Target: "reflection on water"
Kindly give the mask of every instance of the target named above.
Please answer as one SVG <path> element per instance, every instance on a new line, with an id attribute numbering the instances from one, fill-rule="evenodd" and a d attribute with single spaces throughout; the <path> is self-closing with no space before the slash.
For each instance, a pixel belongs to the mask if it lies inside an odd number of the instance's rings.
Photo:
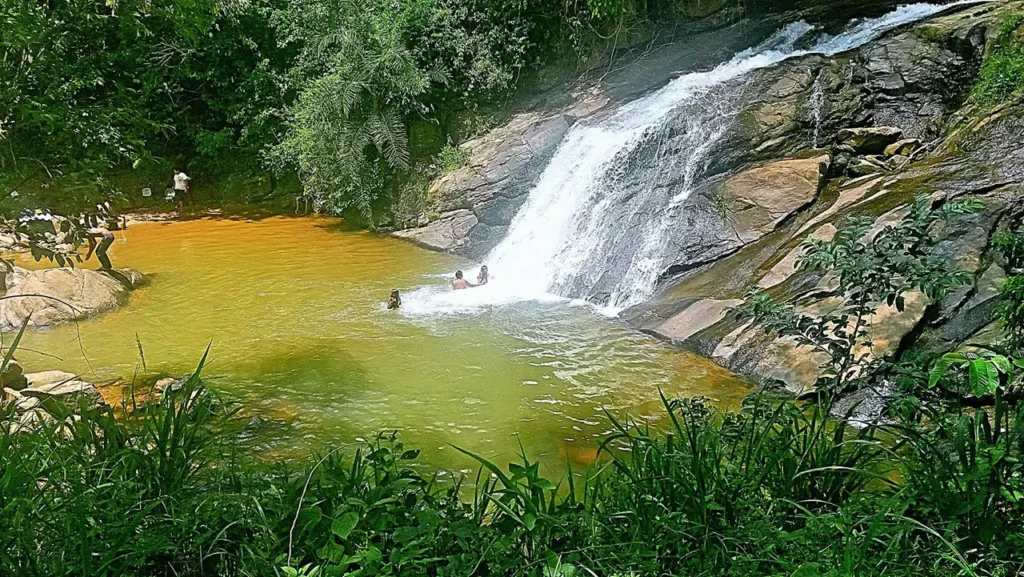
<path id="1" fill-rule="evenodd" d="M 137 292 L 126 307 L 80 324 L 82 351 L 73 325 L 28 334 L 26 346 L 62 356 L 62 361 L 22 354 L 30 370 L 65 369 L 95 379 L 130 378 L 140 366 L 136 335 L 144 346 L 149 375 L 188 373 L 212 340 L 211 361 L 204 373 L 218 388 L 244 401 L 248 414 L 286 425 L 269 427 L 264 445 L 271 454 L 285 454 L 368 437 L 378 431 L 398 429 L 406 445 L 424 448 L 422 460 L 433 466 L 464 468 L 470 464 L 448 446 L 454 444 L 490 457 L 513 458 L 520 440 L 530 455 L 558 468 L 568 459 L 582 464 L 594 458 L 594 440 L 609 428 L 602 410 L 655 419 L 660 418 L 659 388 L 671 395 L 706 395 L 733 406 L 747 390 L 731 374 L 695 357 L 670 350 L 581 305 L 560 300 L 500 303 L 500 271 L 492 271 L 497 282 L 485 288 L 451 292 L 447 274 L 459 267 L 476 270 L 470 263 L 366 232 L 347 231 L 330 219 L 274 218 L 256 222 L 224 219 L 138 225 L 119 235 L 111 253 L 116 267 L 134 267 L 152 276 L 152 285 Z M 402 311 L 381 310 L 392 286 L 403 291 Z"/>

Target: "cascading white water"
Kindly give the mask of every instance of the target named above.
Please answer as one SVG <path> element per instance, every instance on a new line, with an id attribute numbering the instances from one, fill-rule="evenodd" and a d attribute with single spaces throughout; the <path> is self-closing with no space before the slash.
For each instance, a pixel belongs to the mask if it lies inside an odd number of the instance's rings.
<path id="1" fill-rule="evenodd" d="M 654 93 L 624 105 L 611 114 L 595 120 L 578 122 L 569 132 L 513 220 L 505 238 L 485 259 L 495 279 L 484 289 L 439 295 L 415 306 L 418 311 L 450 311 L 487 304 L 557 297 L 605 302 L 604 311 L 611 314 L 651 297 L 667 265 L 673 237 L 687 234 L 678 209 L 701 182 L 712 153 L 731 126 L 745 75 L 792 58 L 812 54 L 834 55 L 866 44 L 888 30 L 934 15 L 952 5 L 916 4 L 901 7 L 883 17 L 856 22 L 843 34 L 813 38 L 814 27 L 804 22 L 791 24 L 758 47 L 742 52 L 714 69 L 682 75 Z M 662 158 L 660 147 L 667 145 L 666 133 L 672 132 L 674 151 Z"/>
<path id="2" fill-rule="evenodd" d="M 823 72 L 819 72 L 814 82 L 811 99 L 812 113 L 812 118 L 814 122 L 814 129 L 812 139 L 812 149 L 818 150 L 821 132 L 823 107 L 825 94 L 825 84 L 823 76 Z"/>

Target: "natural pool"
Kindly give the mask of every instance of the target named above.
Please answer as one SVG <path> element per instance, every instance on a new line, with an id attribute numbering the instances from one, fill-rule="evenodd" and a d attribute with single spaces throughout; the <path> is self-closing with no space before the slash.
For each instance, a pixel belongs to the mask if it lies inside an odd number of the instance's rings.
<path id="1" fill-rule="evenodd" d="M 333 219 L 278 217 L 258 220 L 220 219 L 142 223 L 118 233 L 111 252 L 115 267 L 133 267 L 151 276 L 152 285 L 136 292 L 125 308 L 82 322 L 27 334 L 24 346 L 59 356 L 60 360 L 23 353 L 20 360 L 31 370 L 64 369 L 98 382 L 143 372 L 135 336 L 143 345 L 148 374 L 182 375 L 192 370 L 212 340 L 210 361 L 203 374 L 219 389 L 243 402 L 246 412 L 269 422 L 261 442 L 270 457 L 350 442 L 396 428 L 405 444 L 423 449 L 422 462 L 435 467 L 465 469 L 471 464 L 448 445 L 452 444 L 503 461 L 514 458 L 520 441 L 530 456 L 558 469 L 568 460 L 583 465 L 594 458 L 596 440 L 609 429 L 603 410 L 656 420 L 662 417 L 658 388 L 668 395 L 712 397 L 725 406 L 735 406 L 749 389 L 732 374 L 696 357 L 673 350 L 581 304 L 551 299 L 541 302 L 481 298 L 501 289 L 501 271 L 495 270 L 493 286 L 454 293 L 446 287 L 456 267 L 476 268 L 458 257 L 433 253 L 385 236 L 347 229 Z M 401 312 L 381 310 L 392 286 L 403 290 L 405 303 Z"/>

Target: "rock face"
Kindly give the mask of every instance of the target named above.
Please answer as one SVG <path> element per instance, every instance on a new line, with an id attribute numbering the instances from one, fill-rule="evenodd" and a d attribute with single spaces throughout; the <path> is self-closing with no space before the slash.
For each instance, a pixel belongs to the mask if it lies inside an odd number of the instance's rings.
<path id="1" fill-rule="evenodd" d="M 796 268 L 805 239 L 831 240 L 853 215 L 875 219 L 871 235 L 898 221 L 916 194 L 927 194 L 936 202 L 968 195 L 983 202 L 983 211 L 954 218 L 941 230 L 936 255 L 949 261 L 951 269 L 970 273 L 977 281 L 937 302 L 910 293 L 904 312 L 879 304 L 871 318 L 872 355 L 898 357 L 915 348 L 947 351 L 986 331 L 998 297 L 998 286 L 1004 273 L 988 248 L 996 227 L 1024 214 L 1024 104 L 1018 100 L 984 111 L 967 100 L 979 73 L 988 42 L 1008 11 L 1024 11 L 1024 0 L 955 7 L 922 23 L 898 28 L 859 49 L 833 56 L 808 55 L 751 73 L 714 91 L 709 99 L 722 106 L 721 135 L 690 195 L 671 208 L 679 232 L 670 238 L 659 290 L 649 301 L 622 312 L 631 325 L 703 355 L 751 379 L 780 381 L 798 396 L 811 390 L 825 359 L 727 313 L 755 286 L 810 312 L 837 300 L 835 279 Z M 549 113 L 531 111 L 469 144 L 471 165 L 434 183 L 441 211 L 439 218 L 423 227 L 397 234 L 421 244 L 471 256 L 481 256 L 497 243 L 568 130 L 579 120 L 594 121 L 615 105 L 593 95 Z M 619 158 L 613 184 L 617 190 L 678 190 L 688 184 L 685 161 L 695 139 L 687 110 L 676 110 L 626 158 Z M 642 233 L 661 214 L 631 209 L 622 212 L 626 230 Z M 588 281 L 588 297 L 598 301 L 609 289 L 597 272 Z M 608 270 L 625 267 L 615 250 L 603 250 Z"/>
<path id="2" fill-rule="evenodd" d="M 687 271 L 732 253 L 768 235 L 783 221 L 812 203 L 817 196 L 830 162 L 828 154 L 801 159 L 788 159 L 762 165 L 728 176 L 712 179 L 692 195 L 680 208 L 687 226 L 687 234 L 679 236 L 673 240 L 674 265 L 669 269 L 669 274 Z"/>
<path id="3" fill-rule="evenodd" d="M 396 235 L 432 249 L 478 256 L 484 254 L 499 242 L 513 217 L 566 133 L 579 116 L 603 105 L 604 101 L 585 102 L 571 109 L 550 114 L 526 113 L 514 117 L 511 121 L 481 138 L 467 142 L 463 146 L 470 159 L 469 165 L 447 174 L 433 184 L 429 194 L 438 199 L 440 218 L 420 228 L 399 231 Z"/>
<path id="4" fill-rule="evenodd" d="M 745 171 L 727 179 L 719 192 L 727 218 L 743 244 L 755 241 L 774 230 L 781 221 L 813 202 L 824 182 L 831 160 L 827 154 L 807 159 L 780 161 Z"/>
<path id="5" fill-rule="evenodd" d="M 132 290 L 144 284 L 146 279 L 139 272 L 129 269 L 121 269 L 122 281 L 96 270 L 61 268 L 32 271 L 17 268 L 7 277 L 8 289 L 5 297 L 19 297 L 0 300 L 0 327 L 8 328 L 19 327 L 27 318 L 30 326 L 39 327 L 88 318 L 93 315 L 115 309 L 126 302 Z"/>

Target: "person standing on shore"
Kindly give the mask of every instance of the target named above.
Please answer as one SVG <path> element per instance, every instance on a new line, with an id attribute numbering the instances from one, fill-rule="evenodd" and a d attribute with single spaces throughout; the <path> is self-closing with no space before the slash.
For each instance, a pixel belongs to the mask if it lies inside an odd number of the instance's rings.
<path id="1" fill-rule="evenodd" d="M 175 169 L 173 178 L 174 182 L 174 190 L 176 195 L 181 195 L 179 202 L 179 206 L 183 205 L 183 204 L 187 198 L 189 204 L 194 204 L 191 195 L 190 177 L 185 173 L 179 169 Z"/>

